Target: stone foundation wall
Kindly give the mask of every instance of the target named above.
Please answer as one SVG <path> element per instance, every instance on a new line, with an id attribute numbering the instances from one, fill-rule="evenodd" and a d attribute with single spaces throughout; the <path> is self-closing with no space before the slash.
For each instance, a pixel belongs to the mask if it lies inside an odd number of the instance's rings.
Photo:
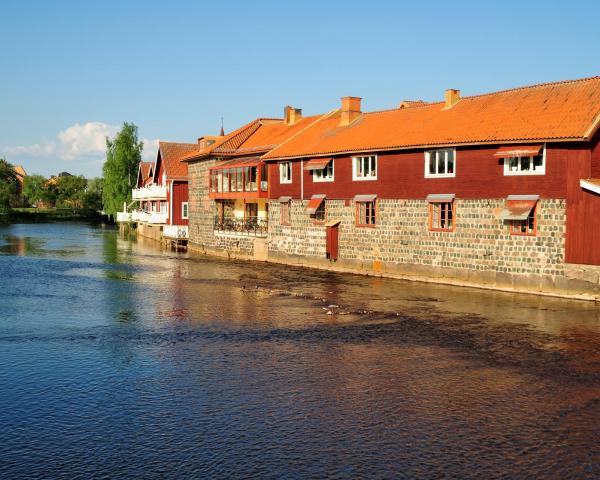
<path id="1" fill-rule="evenodd" d="M 456 226 L 454 231 L 448 232 L 429 231 L 429 209 L 426 200 L 396 200 L 378 199 L 377 204 L 377 224 L 375 228 L 355 226 L 355 202 L 342 200 L 326 200 L 326 222 L 339 219 L 339 258 L 335 268 L 403 276 L 431 280 L 435 279 L 466 284 L 530 291 L 563 292 L 567 290 L 583 291 L 583 282 L 572 280 L 573 274 L 565 275 L 564 252 L 566 210 L 564 199 L 540 199 L 537 208 L 537 236 L 531 237 L 510 235 L 509 225 L 498 218 L 505 205 L 505 199 L 456 200 Z M 275 261 L 310 264 L 323 267 L 334 264 L 325 259 L 326 245 L 326 226 L 315 224 L 305 210 L 308 201 L 293 200 L 291 204 L 291 226 L 280 225 L 280 203 L 271 202 L 269 213 L 269 258 Z M 598 288 L 586 282 L 587 292 Z"/>
<path id="2" fill-rule="evenodd" d="M 137 222 L 137 235 L 157 241 L 162 241 L 162 235 L 163 227 L 160 225 L 151 225 L 141 222 Z"/>

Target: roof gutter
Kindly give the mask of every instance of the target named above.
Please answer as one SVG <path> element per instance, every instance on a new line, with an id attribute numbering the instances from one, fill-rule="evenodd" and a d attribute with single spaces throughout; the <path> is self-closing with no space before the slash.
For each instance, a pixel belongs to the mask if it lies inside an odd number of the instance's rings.
<path id="1" fill-rule="evenodd" d="M 431 149 L 454 147 L 459 147 L 499 145 L 521 144 L 522 145 L 544 143 L 587 142 L 589 138 L 579 137 L 567 137 L 569 138 L 551 139 L 506 140 L 498 140 L 486 142 L 464 143 L 452 143 L 402 146 L 393 146 L 378 148 L 370 148 L 314 153 L 307 152 L 297 155 L 285 156 L 268 158 L 262 157 L 265 162 L 297 159 L 309 157 L 314 158 L 336 155 L 356 154 L 373 152 L 396 151 Z M 600 121 L 598 126 L 600 127 Z"/>

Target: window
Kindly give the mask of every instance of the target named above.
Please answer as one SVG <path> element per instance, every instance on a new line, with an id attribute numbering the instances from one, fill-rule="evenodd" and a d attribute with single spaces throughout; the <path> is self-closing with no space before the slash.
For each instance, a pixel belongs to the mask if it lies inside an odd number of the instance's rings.
<path id="1" fill-rule="evenodd" d="M 334 179 L 334 169 L 333 160 L 332 160 L 322 169 L 313 170 L 313 182 L 332 182 Z"/>
<path id="2" fill-rule="evenodd" d="M 527 218 L 523 220 L 514 220 L 510 221 L 510 235 L 527 236 L 536 236 L 537 230 L 536 212 L 537 206 L 532 208 Z"/>
<path id="3" fill-rule="evenodd" d="M 264 192 L 268 192 L 268 166 L 266 163 L 262 163 L 260 167 L 260 190 Z"/>
<path id="4" fill-rule="evenodd" d="M 217 171 L 211 171 L 210 176 L 210 192 L 217 192 L 218 190 L 218 175 Z"/>
<path id="5" fill-rule="evenodd" d="M 237 191 L 239 192 L 243 191 L 243 169 L 241 168 L 237 168 L 231 173 L 235 175 L 232 178 L 232 191 Z M 235 182 L 235 190 L 234 190 L 233 185 Z"/>
<path id="6" fill-rule="evenodd" d="M 222 192 L 230 192 L 230 170 L 228 169 L 224 169 L 226 170 L 222 170 L 223 181 L 222 186 L 223 187 Z"/>
<path id="7" fill-rule="evenodd" d="M 187 219 L 189 218 L 188 203 L 189 202 L 183 202 L 182 205 L 182 215 L 181 213 L 182 219 Z"/>
<path id="8" fill-rule="evenodd" d="M 292 166 L 291 162 L 284 162 L 279 164 L 280 172 L 280 183 L 284 184 L 291 183 L 292 183 Z"/>
<path id="9" fill-rule="evenodd" d="M 313 219 L 315 223 L 321 223 L 325 221 L 326 213 L 326 200 L 322 200 L 318 207 L 317 208 L 314 214 L 311 214 L 311 218 Z"/>
<path id="10" fill-rule="evenodd" d="M 252 221 L 253 219 L 255 222 L 258 216 L 258 204 L 256 203 L 246 203 L 245 206 L 245 216 L 246 220 L 248 220 Z"/>
<path id="11" fill-rule="evenodd" d="M 374 199 L 373 201 L 357 202 L 356 205 L 356 226 L 367 226 L 371 227 L 375 226 L 376 222 L 376 203 Z"/>
<path id="12" fill-rule="evenodd" d="M 504 159 L 504 175 L 545 175 L 545 148 L 541 155 L 517 157 L 509 157 Z"/>
<path id="13" fill-rule="evenodd" d="M 455 218 L 454 201 L 449 202 L 431 202 L 429 205 L 429 229 L 433 231 L 450 231 L 454 230 L 455 222 Z"/>
<path id="14" fill-rule="evenodd" d="M 291 202 L 289 201 L 287 202 L 281 202 L 280 205 L 280 224 L 283 225 L 291 225 Z"/>
<path id="15" fill-rule="evenodd" d="M 437 150 L 425 151 L 425 178 L 434 178 L 455 177 L 456 157 L 455 149 L 441 149 Z"/>
<path id="16" fill-rule="evenodd" d="M 377 155 L 372 155 L 368 156 L 353 157 L 353 180 L 357 181 L 362 180 L 377 180 Z"/>

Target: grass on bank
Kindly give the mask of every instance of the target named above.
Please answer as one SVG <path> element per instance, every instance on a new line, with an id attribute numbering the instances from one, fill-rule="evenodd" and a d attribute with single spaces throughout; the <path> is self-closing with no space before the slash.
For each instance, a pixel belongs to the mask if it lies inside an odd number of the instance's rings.
<path id="1" fill-rule="evenodd" d="M 0 212 L 0 223 L 15 223 L 19 222 L 26 223 L 32 223 L 53 221 L 88 220 L 97 219 L 101 216 L 97 211 L 90 209 L 62 208 L 13 208 L 7 211 Z"/>

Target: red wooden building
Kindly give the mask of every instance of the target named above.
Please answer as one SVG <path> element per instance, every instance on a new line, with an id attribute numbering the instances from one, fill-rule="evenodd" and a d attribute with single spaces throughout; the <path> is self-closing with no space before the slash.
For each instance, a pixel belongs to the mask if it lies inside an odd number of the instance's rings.
<path id="1" fill-rule="evenodd" d="M 139 209 L 129 212 L 123 212 L 118 215 L 119 221 L 133 221 L 138 223 L 138 230 L 142 235 L 157 239 L 163 237 L 177 239 L 187 239 L 188 235 L 189 208 L 187 163 L 180 161 L 183 157 L 199 149 L 199 144 L 193 144 L 166 142 L 160 142 L 156 162 L 141 162 L 138 173 L 136 187 L 132 192 L 133 200 L 139 202 Z"/>
<path id="2" fill-rule="evenodd" d="M 600 77 L 545 84 L 462 98 L 458 90 L 446 90 L 444 102 L 402 102 L 397 109 L 363 113 L 359 97 L 344 97 L 340 108 L 324 116 L 262 157 L 269 163 L 269 194 L 272 210 L 268 254 L 281 259 L 292 256 L 340 259 L 352 267 L 433 277 L 469 275 L 468 270 L 473 270 L 478 283 L 510 285 L 534 282 L 537 290 L 549 281 L 556 287 L 566 274 L 566 264 L 600 264 L 600 215 L 600 153 L 598 127 L 600 123 Z M 313 230 L 309 245 L 301 231 Z M 334 243 L 339 243 L 339 251 L 332 251 Z"/>

